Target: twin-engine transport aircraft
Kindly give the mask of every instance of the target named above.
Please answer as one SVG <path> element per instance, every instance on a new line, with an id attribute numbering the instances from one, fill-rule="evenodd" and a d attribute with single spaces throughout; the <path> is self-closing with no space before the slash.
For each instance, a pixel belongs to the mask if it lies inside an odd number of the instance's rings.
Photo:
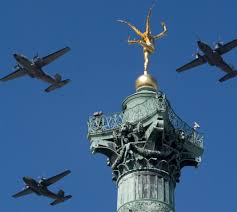
<path id="1" fill-rule="evenodd" d="M 71 173 L 70 169 L 65 171 L 53 177 L 47 179 L 43 178 L 38 182 L 30 177 L 23 177 L 23 181 L 25 182 L 26 186 L 23 191 L 20 192 L 13 195 L 14 198 L 16 198 L 33 193 L 44 196 L 54 199 L 54 201 L 49 205 L 55 205 L 65 201 L 71 198 L 73 196 L 69 195 L 65 196 L 63 190 L 59 190 L 59 192 L 58 193 L 54 193 L 49 190 L 48 189 L 47 187 L 53 184 L 61 179 L 67 175 Z"/>
<path id="2" fill-rule="evenodd" d="M 213 49 L 207 44 L 201 41 L 197 41 L 197 44 L 199 48 L 204 54 L 205 55 L 200 55 L 198 52 L 196 55 L 196 59 L 185 65 L 181 67 L 176 70 L 178 72 L 182 72 L 191 68 L 207 63 L 212 66 L 216 66 L 226 73 L 226 75 L 222 77 L 219 81 L 222 82 L 230 79 L 237 76 L 237 72 L 232 65 L 227 64 L 224 60 L 223 61 L 222 55 L 228 52 L 237 46 L 237 39 L 226 44 L 218 43 L 216 45 L 214 49 Z"/>
<path id="3" fill-rule="evenodd" d="M 25 57 L 24 55 L 20 54 L 13 54 L 14 57 L 18 63 L 15 67 L 16 69 L 14 72 L 6 76 L 1 79 L 0 80 L 4 82 L 13 79 L 23 76 L 28 75 L 33 78 L 36 78 L 51 84 L 48 88 L 45 89 L 45 92 L 49 92 L 61 87 L 65 85 L 71 81 L 69 79 L 63 80 L 59 74 L 56 74 L 54 78 L 46 74 L 42 69 L 42 67 L 47 65 L 57 59 L 61 56 L 68 52 L 71 49 L 68 47 L 66 47 L 49 55 L 41 58 L 37 56 L 35 57 L 31 60 Z"/>

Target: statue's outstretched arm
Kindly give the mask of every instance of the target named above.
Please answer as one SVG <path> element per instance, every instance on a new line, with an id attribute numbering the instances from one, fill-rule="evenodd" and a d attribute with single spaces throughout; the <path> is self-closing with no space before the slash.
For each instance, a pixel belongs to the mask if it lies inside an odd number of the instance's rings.
<path id="1" fill-rule="evenodd" d="M 146 20 L 146 33 L 151 33 L 150 19 L 152 10 L 152 8 L 150 8 L 148 12 L 148 14 Z"/>
<path id="2" fill-rule="evenodd" d="M 159 34 L 155 36 L 154 35 L 154 39 L 159 39 L 166 35 L 166 34 L 168 30 L 166 25 L 165 22 L 162 22 L 161 24 L 163 28 L 163 32 L 162 32 Z"/>
<path id="3" fill-rule="evenodd" d="M 143 33 L 130 23 L 126 21 L 120 20 L 117 21 L 123 23 L 124 23 L 128 25 L 138 36 L 143 37 Z"/>
<path id="4" fill-rule="evenodd" d="M 133 40 L 131 40 L 129 35 L 128 39 L 128 43 L 131 44 L 141 43 L 140 42 L 140 40 L 131 39 Z"/>

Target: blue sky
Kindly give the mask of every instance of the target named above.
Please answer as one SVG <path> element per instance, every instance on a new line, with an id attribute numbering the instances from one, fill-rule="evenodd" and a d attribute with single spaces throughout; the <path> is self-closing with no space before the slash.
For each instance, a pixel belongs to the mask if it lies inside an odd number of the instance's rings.
<path id="1" fill-rule="evenodd" d="M 48 94 L 42 91 L 49 85 L 27 77 L 0 84 L 1 111 L 0 126 L 1 139 L 0 158 L 1 164 L 0 191 L 0 211 L 8 212 L 17 211 L 33 212 L 74 211 L 100 211 L 107 212 L 116 211 L 116 187 L 111 178 L 111 170 L 106 165 L 106 158 L 101 155 L 92 155 L 89 150 L 89 143 L 87 139 L 87 119 L 95 111 L 101 110 L 106 114 L 120 111 L 122 101 L 135 91 L 134 86 L 135 79 L 143 72 L 143 57 L 141 48 L 137 46 L 128 46 L 126 42 L 128 35 L 135 36 L 126 26 L 116 22 L 117 18 L 129 20 L 139 28 L 144 27 L 145 18 L 152 1 L 124 0 L 117 1 L 105 0 L 95 1 L 73 0 L 40 0 L 9 0 L 0 2 L 0 24 L 1 30 L 0 53 L 0 75 L 4 76 L 12 71 L 15 64 L 12 54 L 19 51 L 30 58 L 38 52 L 41 57 L 65 46 L 70 46 L 72 50 L 57 61 L 44 68 L 46 72 L 53 75 L 58 72 L 65 78 L 69 78 L 73 81 L 63 88 Z M 153 9 L 152 22 L 152 30 L 155 34 L 161 31 L 160 22 L 164 20 L 167 24 L 169 32 L 167 37 L 157 42 L 157 51 L 152 57 L 150 72 L 157 80 L 161 88 L 166 94 L 177 114 L 191 125 L 195 120 L 202 126 L 201 131 L 205 133 L 205 151 L 200 169 L 183 168 L 181 180 L 176 189 L 176 211 L 184 212 L 217 211 L 235 211 L 237 173 L 236 166 L 236 115 L 237 102 L 236 98 L 237 78 L 221 84 L 217 81 L 224 75 L 216 68 L 204 65 L 182 74 L 177 74 L 175 69 L 192 59 L 192 54 L 197 50 L 196 41 L 198 37 L 212 45 L 220 36 L 224 43 L 236 38 L 236 8 L 237 4 L 235 0 L 164 1 L 160 0 Z M 42 176 L 49 177 L 65 169 L 71 169 L 72 174 L 50 188 L 54 191 L 63 188 L 67 194 L 73 194 L 73 199 L 55 207 L 48 206 L 51 200 L 32 195 L 16 200 L 10 196 L 23 188 L 22 176 L 28 175 L 33 177 Z M 223 57 L 237 67 L 237 48 Z"/>

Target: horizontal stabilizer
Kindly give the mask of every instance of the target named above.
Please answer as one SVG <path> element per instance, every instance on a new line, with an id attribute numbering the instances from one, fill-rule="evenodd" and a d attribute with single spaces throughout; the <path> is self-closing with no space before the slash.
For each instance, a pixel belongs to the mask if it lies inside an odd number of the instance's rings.
<path id="1" fill-rule="evenodd" d="M 47 88 L 46 87 L 45 92 L 50 92 L 63 86 L 69 83 L 71 81 L 68 79 L 65 80 L 57 82 L 56 83 L 51 85 Z"/>
<path id="2" fill-rule="evenodd" d="M 53 206 L 63 202 L 73 197 L 70 195 L 67 196 L 63 197 L 64 198 L 57 199 L 51 203 L 49 204 Z"/>
<path id="3" fill-rule="evenodd" d="M 223 82 L 232 78 L 236 77 L 237 75 L 237 71 L 232 71 L 234 72 L 231 72 L 227 74 L 223 77 L 220 79 L 219 78 L 219 82 Z"/>

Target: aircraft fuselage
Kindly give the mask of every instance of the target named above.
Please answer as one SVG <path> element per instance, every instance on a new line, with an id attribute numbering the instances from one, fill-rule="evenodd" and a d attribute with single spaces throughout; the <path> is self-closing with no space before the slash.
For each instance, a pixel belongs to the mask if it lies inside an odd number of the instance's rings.
<path id="1" fill-rule="evenodd" d="M 36 76 L 38 72 L 42 72 L 42 70 L 41 69 L 36 67 L 34 63 L 24 56 L 19 54 L 15 54 L 13 55 L 16 60 L 27 72 L 31 77 L 36 77 Z"/>
<path id="2" fill-rule="evenodd" d="M 203 42 L 199 41 L 197 43 L 199 48 L 204 54 L 204 56 L 207 61 L 209 65 L 214 66 L 218 66 L 216 67 L 220 66 L 225 63 L 223 59 L 220 54 L 211 48 L 210 46 Z"/>
<path id="3" fill-rule="evenodd" d="M 41 67 L 38 66 L 35 62 L 30 60 L 23 55 L 19 54 L 15 54 L 13 55 L 16 60 L 20 65 L 27 73 L 30 77 L 35 78 L 41 79 L 45 74 L 42 70 Z M 52 84 L 56 81 L 53 78 L 49 80 Z"/>
<path id="4" fill-rule="evenodd" d="M 48 190 L 47 187 L 41 184 L 33 179 L 29 177 L 23 177 L 23 180 L 28 187 L 35 193 L 38 195 L 41 195 L 49 197 L 53 199 L 57 199 L 59 198 L 58 195 Z"/>

